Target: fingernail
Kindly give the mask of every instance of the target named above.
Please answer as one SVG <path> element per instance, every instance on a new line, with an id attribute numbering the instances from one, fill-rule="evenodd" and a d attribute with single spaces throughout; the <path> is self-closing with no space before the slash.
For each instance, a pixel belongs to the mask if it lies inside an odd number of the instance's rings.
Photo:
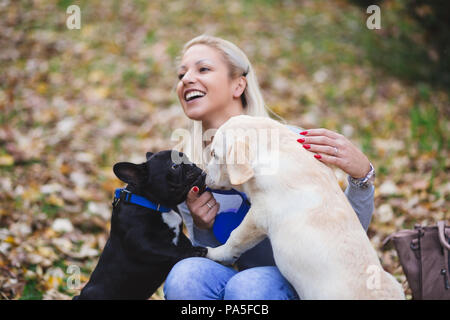
<path id="1" fill-rule="evenodd" d="M 309 149 L 310 147 L 310 145 L 309 144 L 305 144 L 302 146 L 306 149 Z"/>
<path id="2" fill-rule="evenodd" d="M 192 190 L 192 191 L 196 193 L 199 192 L 199 188 L 196 186 L 194 186 Z"/>
<path id="3" fill-rule="evenodd" d="M 306 135 L 308 132 L 308 131 L 304 131 L 299 133 L 302 135 Z"/>
<path id="4" fill-rule="evenodd" d="M 313 156 L 317 159 L 321 159 L 322 158 L 321 155 L 317 154 L 316 154 Z"/>
<path id="5" fill-rule="evenodd" d="M 299 138 L 301 139 L 297 139 L 297 142 L 302 143 L 306 140 L 303 138 Z"/>

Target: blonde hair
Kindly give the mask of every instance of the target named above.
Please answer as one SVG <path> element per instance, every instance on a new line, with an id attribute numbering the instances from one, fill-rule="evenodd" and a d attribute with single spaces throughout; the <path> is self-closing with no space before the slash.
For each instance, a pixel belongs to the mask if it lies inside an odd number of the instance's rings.
<path id="1" fill-rule="evenodd" d="M 185 44 L 182 50 L 181 56 L 177 57 L 178 62 L 188 49 L 194 45 L 201 44 L 209 46 L 219 51 L 222 55 L 229 68 L 229 75 L 231 79 L 244 75 L 247 81 L 247 85 L 241 98 L 243 105 L 243 110 L 246 115 L 262 117 L 269 117 L 268 111 L 282 119 L 268 108 L 265 103 L 253 68 L 245 53 L 241 49 L 231 42 L 211 35 L 203 34 L 192 39 Z M 184 139 L 175 149 L 183 152 L 188 156 L 190 160 L 202 167 L 203 167 L 203 130 L 201 121 L 191 120 L 190 138 Z"/>

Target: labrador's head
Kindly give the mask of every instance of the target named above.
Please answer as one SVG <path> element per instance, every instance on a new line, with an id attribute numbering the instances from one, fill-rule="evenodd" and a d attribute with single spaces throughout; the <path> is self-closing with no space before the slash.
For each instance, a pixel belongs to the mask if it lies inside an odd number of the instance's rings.
<path id="1" fill-rule="evenodd" d="M 246 137 L 238 136 L 231 131 L 227 131 L 225 127 L 223 130 L 219 129 L 211 145 L 211 158 L 206 169 L 207 175 L 206 184 L 212 188 L 221 189 L 229 189 L 247 182 L 254 176 L 254 171 L 252 165 L 253 156 L 249 140 Z"/>

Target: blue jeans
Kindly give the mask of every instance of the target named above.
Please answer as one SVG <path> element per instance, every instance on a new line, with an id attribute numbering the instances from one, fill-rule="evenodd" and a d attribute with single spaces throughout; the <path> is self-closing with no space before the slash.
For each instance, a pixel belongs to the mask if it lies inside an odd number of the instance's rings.
<path id="1" fill-rule="evenodd" d="M 299 299 L 294 289 L 282 275 L 277 268 L 273 266 L 255 267 L 239 272 L 230 267 L 224 266 L 207 258 L 193 257 L 179 261 L 171 270 L 165 282 L 164 289 L 165 299 L 170 300 L 290 300 Z"/>

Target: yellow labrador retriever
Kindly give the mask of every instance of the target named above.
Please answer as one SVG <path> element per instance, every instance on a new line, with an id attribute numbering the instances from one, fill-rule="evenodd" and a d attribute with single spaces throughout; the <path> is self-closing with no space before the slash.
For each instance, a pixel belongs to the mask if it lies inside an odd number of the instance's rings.
<path id="1" fill-rule="evenodd" d="M 297 135 L 283 125 L 271 119 L 246 116 L 237 116 L 231 118 L 218 129 L 211 145 L 211 159 L 207 166 L 207 185 L 213 188 L 229 189 L 234 188 L 245 192 L 252 202 L 251 208 L 240 225 L 233 231 L 225 244 L 215 248 L 208 248 L 207 258 L 226 264 L 231 264 L 244 252 L 256 245 L 267 236 L 270 238 L 277 267 L 285 277 L 295 288 L 301 299 L 405 299 L 401 285 L 388 273 L 383 270 L 377 255 L 348 200 L 340 187 L 332 170 L 324 164 L 314 159 L 313 154 L 298 146 Z M 275 168 L 267 168 L 267 163 L 276 164 Z"/>

